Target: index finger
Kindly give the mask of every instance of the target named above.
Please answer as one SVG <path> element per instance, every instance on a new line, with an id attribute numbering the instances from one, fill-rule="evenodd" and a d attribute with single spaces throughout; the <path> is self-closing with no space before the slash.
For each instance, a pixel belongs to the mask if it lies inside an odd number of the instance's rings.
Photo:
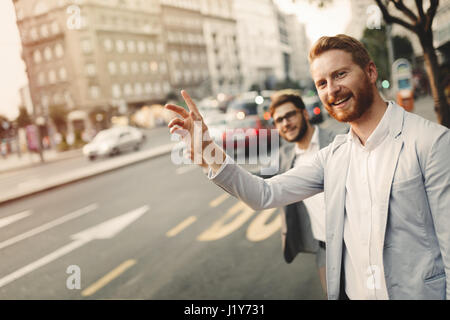
<path id="1" fill-rule="evenodd" d="M 182 90 L 181 93 L 190 111 L 192 111 L 197 114 L 200 115 L 200 113 L 195 104 L 191 98 L 185 90 Z"/>

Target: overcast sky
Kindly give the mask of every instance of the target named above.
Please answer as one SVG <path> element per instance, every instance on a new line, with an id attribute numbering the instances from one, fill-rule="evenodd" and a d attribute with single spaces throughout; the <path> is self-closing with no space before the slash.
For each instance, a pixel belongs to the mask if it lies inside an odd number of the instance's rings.
<path id="1" fill-rule="evenodd" d="M 6 116 L 12 120 L 16 118 L 18 114 L 18 108 L 20 101 L 19 88 L 27 84 L 27 78 L 25 72 L 25 65 L 21 57 L 21 47 L 18 29 L 16 23 L 15 11 L 11 0 L 0 0 L 0 28 L 2 35 L 0 39 L 0 114 Z M 286 11 L 297 13 L 301 22 L 305 23 L 307 35 L 312 42 L 322 35 L 334 35 L 345 31 L 345 28 L 350 18 L 350 0 L 335 0 L 332 5 L 320 10 L 315 6 L 309 4 L 308 0 L 295 6 L 290 5 L 290 0 L 274 0 Z"/>

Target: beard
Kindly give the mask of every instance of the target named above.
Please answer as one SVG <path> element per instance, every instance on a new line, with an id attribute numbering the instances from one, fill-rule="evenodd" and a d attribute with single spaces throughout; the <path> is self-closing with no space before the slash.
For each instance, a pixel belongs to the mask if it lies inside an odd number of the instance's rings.
<path id="1" fill-rule="evenodd" d="M 333 106 L 328 98 L 327 104 L 325 102 L 325 107 L 331 116 L 338 121 L 343 122 L 350 122 L 354 121 L 358 119 L 369 109 L 373 102 L 374 98 L 372 86 L 367 76 L 365 76 L 361 87 L 354 93 L 347 89 L 344 90 L 344 92 L 335 97 L 333 101 L 338 101 L 342 98 L 348 97 L 349 96 L 353 97 L 353 106 L 351 106 L 345 110 L 339 110 L 335 111 Z"/>
<path id="2" fill-rule="evenodd" d="M 289 139 L 285 137 L 285 140 L 289 142 L 297 142 L 301 140 L 304 136 L 306 134 L 307 128 L 307 123 L 305 117 L 302 116 L 301 126 L 300 126 L 298 134 L 293 138 L 291 139 Z"/>

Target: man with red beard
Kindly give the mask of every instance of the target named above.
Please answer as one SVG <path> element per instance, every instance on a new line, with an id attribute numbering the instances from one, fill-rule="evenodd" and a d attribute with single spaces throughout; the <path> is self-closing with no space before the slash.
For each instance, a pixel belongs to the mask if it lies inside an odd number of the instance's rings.
<path id="1" fill-rule="evenodd" d="M 200 151 L 191 148 L 191 155 L 198 151 L 210 169 L 209 176 L 212 181 L 256 210 L 283 206 L 305 199 L 323 191 L 326 205 L 325 229 L 326 237 L 326 270 L 328 299 L 450 299 L 450 130 L 404 110 L 393 101 L 384 101 L 376 88 L 377 70 L 367 51 L 359 41 L 345 34 L 332 37 L 322 37 L 311 48 L 309 56 L 311 73 L 320 97 L 327 109 L 337 120 L 349 123 L 351 128 L 348 134 L 336 136 L 331 144 L 318 152 L 312 160 L 297 166 L 283 174 L 267 179 L 254 176 L 234 163 L 232 159 L 210 141 L 205 141 Z M 175 124 L 193 133 L 194 121 L 202 122 L 201 115 L 188 95 L 182 91 L 191 113 L 172 105 L 166 107 L 179 113 L 184 119 L 175 119 L 168 125 L 175 131 Z M 201 128 L 206 132 L 207 126 Z"/>

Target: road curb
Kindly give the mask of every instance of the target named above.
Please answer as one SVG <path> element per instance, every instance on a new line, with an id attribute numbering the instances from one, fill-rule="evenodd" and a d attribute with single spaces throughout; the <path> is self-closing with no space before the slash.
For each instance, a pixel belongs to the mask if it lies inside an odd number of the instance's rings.
<path id="1" fill-rule="evenodd" d="M 115 170 L 130 165 L 139 163 L 144 161 L 171 153 L 176 144 L 171 144 L 165 145 L 136 153 L 125 155 L 99 163 L 87 168 L 80 168 L 70 173 L 54 177 L 38 186 L 30 186 L 20 191 L 14 190 L 10 193 L 4 193 L 0 195 L 0 205 L 10 202 L 48 190 L 65 185 L 83 180 L 88 178 Z"/>

